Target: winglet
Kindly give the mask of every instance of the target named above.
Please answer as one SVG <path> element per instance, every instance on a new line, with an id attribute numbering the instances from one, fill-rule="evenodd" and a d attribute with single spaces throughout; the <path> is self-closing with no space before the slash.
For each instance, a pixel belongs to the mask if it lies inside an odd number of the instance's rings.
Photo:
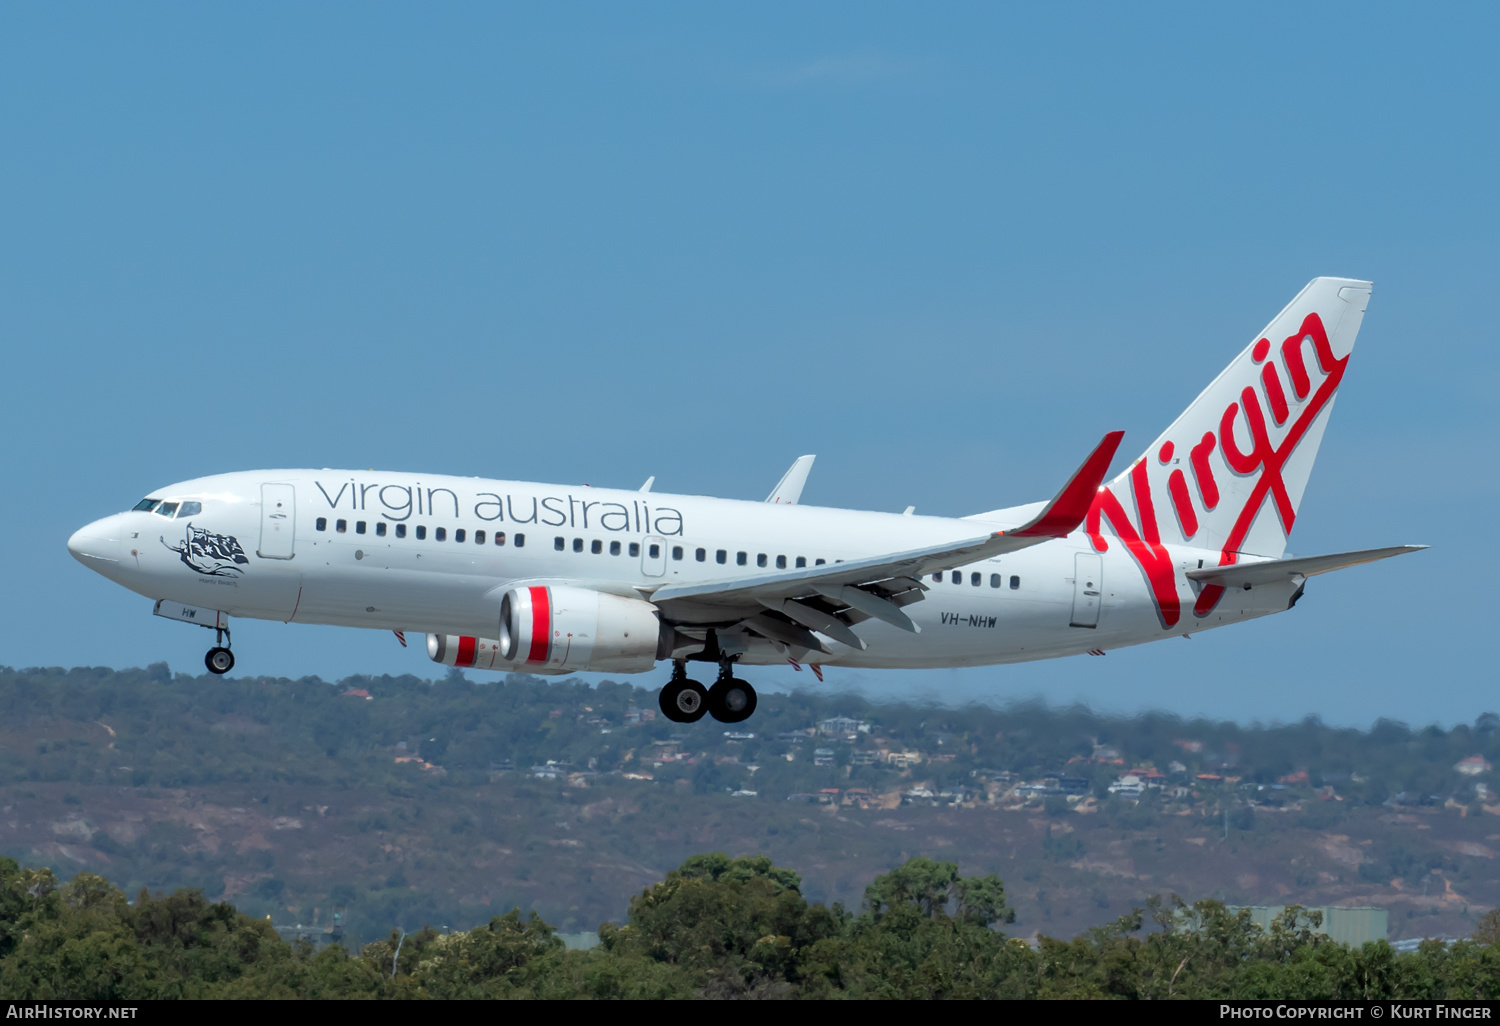
<path id="1" fill-rule="evenodd" d="M 796 460 L 770 494 L 765 501 L 774 504 L 797 504 L 813 463 L 816 457 L 812 455 L 803 455 Z"/>
<path id="2" fill-rule="evenodd" d="M 1108 433 L 1050 503 L 1028 523 L 1004 534 L 1021 537 L 1063 537 L 1075 530 L 1083 521 L 1108 471 L 1111 462 L 1124 434 L 1123 430 Z"/>

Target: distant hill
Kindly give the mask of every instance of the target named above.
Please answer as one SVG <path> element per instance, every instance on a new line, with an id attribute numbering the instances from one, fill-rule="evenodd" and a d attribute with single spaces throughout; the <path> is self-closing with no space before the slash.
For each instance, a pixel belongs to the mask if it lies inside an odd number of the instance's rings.
<path id="1" fill-rule="evenodd" d="M 1500 904 L 1500 816 L 1490 767 L 1500 760 L 1500 716 L 1445 731 L 1380 721 L 1369 731 L 1330 728 L 1316 722 L 1253 728 L 1157 715 L 1127 718 L 1037 707 L 946 709 L 804 694 L 764 696 L 755 719 L 735 730 L 709 720 L 682 727 L 655 715 L 655 692 L 610 682 L 596 688 L 517 675 L 498 683 L 383 677 L 339 681 L 186 677 L 158 664 L 144 670 L 0 668 L 0 850 L 26 864 L 49 864 L 63 877 L 87 868 L 129 891 L 197 887 L 256 916 L 328 925 L 334 908 L 345 909 L 350 937 L 367 940 L 426 923 L 463 930 L 519 904 L 571 933 L 623 917 L 628 899 L 695 852 L 764 853 L 801 871 L 809 899 L 857 906 L 870 880 L 916 854 L 957 862 L 965 874 L 998 873 L 1018 916 L 1012 933 L 1068 936 L 1118 916 L 1156 892 L 1239 903 L 1370 904 L 1391 909 L 1392 937 L 1467 935 L 1483 911 Z"/>

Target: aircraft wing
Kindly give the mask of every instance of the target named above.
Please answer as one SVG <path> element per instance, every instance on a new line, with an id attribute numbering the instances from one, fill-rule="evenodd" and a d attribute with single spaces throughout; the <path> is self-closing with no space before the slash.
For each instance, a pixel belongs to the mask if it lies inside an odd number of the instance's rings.
<path id="1" fill-rule="evenodd" d="M 1191 580 L 1230 588 L 1277 583 L 1299 576 L 1304 578 L 1424 549 L 1428 547 L 1424 545 L 1405 545 L 1318 556 L 1281 559 L 1189 570 L 1185 574 Z"/>
<path id="2" fill-rule="evenodd" d="M 737 624 L 768 637 L 773 635 L 764 618 L 769 610 L 773 621 L 798 632 L 803 641 L 814 640 L 803 627 L 860 647 L 865 647 L 847 627 L 872 616 L 914 632 L 917 628 L 898 607 L 921 599 L 925 587 L 919 577 L 1004 554 L 1069 534 L 1081 523 L 1108 469 L 1123 432 L 1108 433 L 1052 501 L 1027 523 L 1010 530 L 988 532 L 956 541 L 862 559 L 700 584 L 665 585 L 649 595 L 668 622 L 684 626 L 698 624 Z M 772 640 L 791 641 L 778 635 Z"/>

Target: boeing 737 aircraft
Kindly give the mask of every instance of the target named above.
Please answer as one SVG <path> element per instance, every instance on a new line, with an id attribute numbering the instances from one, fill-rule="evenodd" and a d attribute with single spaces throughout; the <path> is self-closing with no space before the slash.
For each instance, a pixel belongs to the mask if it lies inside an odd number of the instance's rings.
<path id="1" fill-rule="evenodd" d="M 154 490 L 130 510 L 96 521 L 73 534 L 67 548 L 83 565 L 155 601 L 157 614 L 213 628 L 218 640 L 205 662 L 218 675 L 234 667 L 228 618 L 232 616 L 427 634 L 428 654 L 444 665 L 505 671 L 642 673 L 667 660 L 673 669 L 659 701 L 670 720 L 741 722 L 754 712 L 757 694 L 736 667 L 779 663 L 902 668 L 974 666 L 1092 653 L 1195 632 L 1290 609 L 1314 575 L 1415 550 L 1408 546 L 1287 559 L 1285 548 L 1371 292 L 1369 282 L 1323 277 L 1311 282 L 1147 449 L 1113 479 L 1105 478 L 1123 434 L 1108 433 L 1051 501 L 982 512 L 960 519 L 808 507 L 797 503 L 813 457 L 800 458 L 765 503 L 636 491 L 422 474 L 310 470 L 240 472 L 200 478 Z M 694 662 L 717 667 L 711 688 L 689 677 Z"/>

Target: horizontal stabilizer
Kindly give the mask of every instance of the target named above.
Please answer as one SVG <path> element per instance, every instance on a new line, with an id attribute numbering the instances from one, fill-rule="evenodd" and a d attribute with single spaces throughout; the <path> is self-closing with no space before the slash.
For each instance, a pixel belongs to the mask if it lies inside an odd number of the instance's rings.
<path id="1" fill-rule="evenodd" d="M 1206 568 L 1186 571 L 1186 576 L 1194 581 L 1231 588 L 1278 583 L 1297 577 L 1305 578 L 1428 548 L 1424 545 L 1404 545 L 1319 556 L 1283 559 Z"/>

